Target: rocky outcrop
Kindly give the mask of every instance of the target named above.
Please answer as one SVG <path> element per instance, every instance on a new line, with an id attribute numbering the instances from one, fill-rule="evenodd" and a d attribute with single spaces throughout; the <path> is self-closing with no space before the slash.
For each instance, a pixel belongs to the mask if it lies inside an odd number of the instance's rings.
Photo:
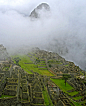
<path id="1" fill-rule="evenodd" d="M 9 58 L 6 48 L 2 45 L 0 45 L 0 61 L 4 61 L 8 59 Z"/>
<path id="2" fill-rule="evenodd" d="M 45 13 L 50 11 L 50 6 L 46 3 L 42 3 L 39 5 L 31 12 L 30 17 L 33 18 L 40 18 L 42 12 L 43 12 L 45 16 Z"/>

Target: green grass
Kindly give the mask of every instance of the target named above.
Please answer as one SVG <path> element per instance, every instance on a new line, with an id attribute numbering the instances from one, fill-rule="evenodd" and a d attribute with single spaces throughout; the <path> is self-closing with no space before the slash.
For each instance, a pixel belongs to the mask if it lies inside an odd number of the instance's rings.
<path id="1" fill-rule="evenodd" d="M 84 75 L 81 70 L 80 73 L 82 75 Z"/>
<path id="2" fill-rule="evenodd" d="M 3 70 L 8 71 L 10 67 L 5 66 L 4 68 L 3 66 Z"/>
<path id="3" fill-rule="evenodd" d="M 53 60 L 48 60 L 48 63 L 53 63 L 55 61 Z"/>
<path id="4" fill-rule="evenodd" d="M 43 65 L 38 64 L 38 66 L 43 67 L 47 66 L 45 64 Z"/>
<path id="5" fill-rule="evenodd" d="M 70 93 L 66 92 L 69 90 L 72 90 L 74 88 L 67 83 L 65 87 L 65 85 L 64 80 L 60 79 L 51 79 L 63 92 L 67 93 L 72 96 L 78 93 L 78 92 L 75 91 Z M 69 98 L 71 101 L 72 102 L 76 105 L 74 106 L 82 106 L 81 103 L 76 102 Z M 82 98 L 82 96 L 78 96 L 80 97 L 75 97 L 72 99 L 77 100 L 78 100 Z"/>
<path id="6" fill-rule="evenodd" d="M 18 57 L 22 60 L 19 61 L 19 64 L 21 67 L 22 68 L 28 73 L 31 74 L 33 73 L 29 70 L 33 70 L 33 71 L 38 73 L 42 75 L 53 76 L 55 76 L 46 69 L 48 68 L 38 68 L 38 66 L 34 64 L 33 63 L 30 59 L 31 58 L 25 55 L 21 55 L 23 56 L 16 56 Z M 46 61 L 41 61 L 39 64 L 42 62 L 43 63 Z M 24 64 L 26 63 L 32 63 L 30 64 Z M 46 70 L 41 70 L 44 69 Z M 44 66 L 46 66 L 45 64 Z M 14 57 L 15 59 L 15 56 Z"/>
<path id="7" fill-rule="evenodd" d="M 82 98 L 84 96 L 79 96 L 77 97 L 73 97 L 74 100 L 78 100 Z"/>
<path id="8" fill-rule="evenodd" d="M 38 70 L 47 70 L 47 68 L 38 68 Z"/>
<path id="9" fill-rule="evenodd" d="M 65 83 L 65 81 L 61 79 L 51 79 L 62 91 L 68 93 L 67 91 L 70 90 L 74 89 L 72 88 L 74 87 L 70 86 L 67 82 L 65 87 L 65 85 L 64 81 Z"/>
<path id="10" fill-rule="evenodd" d="M 40 61 L 39 64 L 45 64 L 45 61 Z"/>
<path id="11" fill-rule="evenodd" d="M 69 66 L 69 64 L 68 64 L 64 66 Z"/>
<path id="12" fill-rule="evenodd" d="M 75 91 L 73 92 L 67 93 L 72 96 L 73 96 L 79 93 L 76 91 Z"/>
<path id="13" fill-rule="evenodd" d="M 72 101 L 74 105 L 77 106 L 82 106 L 81 103 L 76 102 L 71 99 L 70 98 L 71 103 Z"/>
<path id="14" fill-rule="evenodd" d="M 45 65 L 47 64 L 45 63 L 41 63 L 40 61 L 39 65 L 42 65 L 40 64 Z"/>
<path id="15" fill-rule="evenodd" d="M 28 63 L 33 63 L 28 56 L 25 55 L 20 57 L 21 61 L 19 62 L 23 61 L 21 62 Z"/>
<path id="16" fill-rule="evenodd" d="M 60 62 L 58 63 L 54 62 L 52 63 L 48 63 L 54 65 L 63 64 Z"/>
<path id="17" fill-rule="evenodd" d="M 46 88 L 45 88 L 45 91 L 42 91 L 44 97 L 44 102 L 45 102 L 46 106 L 53 106 L 51 99 L 50 98 L 47 91 Z M 44 86 L 45 87 L 45 86 Z"/>
<path id="18" fill-rule="evenodd" d="M 0 98 L 10 98 L 15 96 L 4 95 L 3 94 Z"/>
<path id="19" fill-rule="evenodd" d="M 39 73 L 43 75 L 51 76 L 55 76 L 47 70 L 39 70 Z"/>
<path id="20" fill-rule="evenodd" d="M 46 105 L 47 106 L 49 105 L 49 101 L 47 95 L 46 96 L 46 91 L 43 91 L 44 99 L 44 101 Z"/>
<path id="21" fill-rule="evenodd" d="M 55 64 L 63 64 L 59 61 L 51 60 L 48 60 L 48 63 Z"/>

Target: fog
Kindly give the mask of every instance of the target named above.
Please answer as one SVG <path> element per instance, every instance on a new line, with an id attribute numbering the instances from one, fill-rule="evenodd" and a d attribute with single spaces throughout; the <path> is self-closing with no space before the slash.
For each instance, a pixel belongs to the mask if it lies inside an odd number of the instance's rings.
<path id="1" fill-rule="evenodd" d="M 63 0 L 65 1 L 59 0 L 34 0 L 35 1 L 29 0 L 0 0 L 0 44 L 2 44 L 7 48 L 8 52 L 12 52 L 18 51 L 19 48 L 30 47 L 39 47 L 39 48 L 55 52 L 62 56 L 67 60 L 73 61 L 76 65 L 78 65 L 83 69 L 85 70 L 86 68 L 86 41 L 85 43 L 86 37 L 86 29 L 85 31 L 86 25 L 86 0 Z M 41 16 L 39 19 L 31 20 L 29 16 L 31 12 L 35 8 L 41 3 L 45 3 L 49 4 L 50 8 L 50 12 L 46 14 L 46 15 L 41 12 Z"/>

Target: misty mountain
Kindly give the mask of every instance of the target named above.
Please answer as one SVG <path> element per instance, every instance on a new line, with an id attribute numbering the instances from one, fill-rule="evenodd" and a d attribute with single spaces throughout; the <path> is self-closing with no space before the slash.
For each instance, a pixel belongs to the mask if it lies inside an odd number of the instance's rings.
<path id="1" fill-rule="evenodd" d="M 65 0 L 66 1 L 58 0 L 54 0 L 56 1 L 50 0 L 44 0 L 46 1 L 38 0 L 21 0 L 17 1 L 13 0 L 1 0 L 0 3 L 0 43 L 4 45 L 7 49 L 7 51 L 11 54 L 15 52 L 21 53 L 19 52 L 22 51 L 22 53 L 27 51 L 26 47 L 25 47 L 21 45 L 25 45 L 31 47 L 33 46 L 38 47 L 41 49 L 42 49 L 55 52 L 62 56 L 67 60 L 69 61 L 73 61 L 77 66 L 78 64 L 81 68 L 86 70 L 86 10 L 86 0 L 80 1 L 82 0 L 74 0 L 76 1 L 70 0 L 71 1 Z M 24 48 L 25 50 L 21 49 Z"/>
<path id="2" fill-rule="evenodd" d="M 42 3 L 39 5 L 31 12 L 30 17 L 33 18 L 40 18 L 42 14 L 47 15 L 47 12 L 51 11 L 50 10 L 50 6 L 46 3 Z"/>

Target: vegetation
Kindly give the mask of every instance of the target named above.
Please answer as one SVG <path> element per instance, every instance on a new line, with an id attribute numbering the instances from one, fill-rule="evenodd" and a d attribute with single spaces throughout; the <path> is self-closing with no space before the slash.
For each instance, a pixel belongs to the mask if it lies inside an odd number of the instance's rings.
<path id="1" fill-rule="evenodd" d="M 73 96 L 79 93 L 76 91 L 75 91 L 73 92 L 67 93 L 72 96 Z"/>
<path id="2" fill-rule="evenodd" d="M 64 66 L 69 66 L 69 64 L 68 64 Z"/>
<path id="3" fill-rule="evenodd" d="M 75 106 L 82 106 L 81 103 L 76 102 L 71 99 L 69 100 L 74 103 Z"/>
<path id="4" fill-rule="evenodd" d="M 65 81 L 65 85 L 66 87 L 66 83 L 69 77 L 70 79 L 71 77 L 71 76 L 67 74 L 63 74 L 62 80 L 63 78 Z"/>
<path id="5" fill-rule="evenodd" d="M 30 57 L 26 56 L 27 55 L 19 56 L 16 58 L 15 56 L 14 60 L 16 64 L 21 66 L 21 68 L 23 68 L 27 73 L 32 74 L 31 70 L 33 70 L 33 72 L 36 72 L 42 75 L 53 76 L 55 76 L 51 73 L 50 73 L 46 67 L 46 65 L 45 60 L 39 58 L 38 59 L 34 53 L 32 57 L 32 54 L 29 54 Z M 67 96 L 70 95 L 69 97 L 72 96 L 72 99 L 68 98 L 76 105 L 74 106 L 81 106 L 81 102 L 80 104 L 74 101 L 81 99 L 82 97 L 83 96 L 73 97 L 73 96 L 79 93 L 77 91 L 71 92 L 67 92 L 70 90 L 75 89 L 67 83 L 67 81 L 71 76 L 67 74 L 63 74 L 63 75 L 62 79 L 55 79 L 49 78 L 64 92 Z M 44 91 L 42 91 L 44 96 L 44 99 L 46 106 L 53 106 L 52 102 L 50 98 L 46 89 L 46 87 Z M 50 67 L 54 66 L 51 64 L 62 64 L 61 61 L 57 60 L 59 61 L 53 60 L 48 60 L 48 66 Z M 71 66 L 72 63 L 65 65 L 67 68 L 67 66 Z M 83 75 L 83 74 L 81 71 L 80 73 Z M 79 69 L 79 67 L 76 68 Z M 17 60 L 18 59 L 20 60 Z M 31 61 L 32 60 L 34 61 Z"/>
<path id="6" fill-rule="evenodd" d="M 71 86 L 67 83 L 66 82 L 66 87 L 64 81 L 65 80 L 59 79 L 51 79 L 62 91 L 68 93 L 68 92 L 66 91 L 71 90 L 74 88 Z"/>
<path id="7" fill-rule="evenodd" d="M 77 97 L 73 97 L 74 100 L 78 100 L 82 98 L 84 96 L 79 96 Z"/>
<path id="8" fill-rule="evenodd" d="M 6 95 L 2 95 L 0 98 L 10 98 L 15 96 Z"/>
<path id="9" fill-rule="evenodd" d="M 46 89 L 44 85 L 45 90 L 41 92 L 43 92 L 44 99 L 44 103 L 45 101 L 46 106 L 53 106 L 52 102 L 50 98 Z"/>
<path id="10" fill-rule="evenodd" d="M 18 64 L 19 66 L 19 61 L 22 60 L 18 57 L 15 57 L 14 60 L 17 66 Z"/>
<path id="11" fill-rule="evenodd" d="M 4 67 L 3 70 L 8 71 L 9 69 L 9 67 Z"/>
<path id="12" fill-rule="evenodd" d="M 61 61 L 52 60 L 48 60 L 49 65 L 50 63 L 53 64 L 62 64 Z"/>
<path id="13" fill-rule="evenodd" d="M 25 55 L 21 55 L 23 56 L 16 56 L 18 57 L 22 60 L 19 61 L 19 66 L 20 64 L 21 68 L 23 68 L 27 73 L 32 74 L 31 70 L 33 70 L 33 71 L 38 73 L 42 75 L 53 76 L 55 76 L 46 69 L 48 68 L 38 68 L 38 66 L 34 64 L 33 63 L 30 59 L 31 58 Z M 45 61 L 39 61 L 39 64 L 37 63 L 40 67 L 40 63 L 45 63 Z M 45 66 L 47 65 L 42 65 Z M 14 58 L 16 58 L 15 56 Z"/>
<path id="14" fill-rule="evenodd" d="M 50 69 L 52 66 L 50 63 L 49 65 Z"/>
<path id="15" fill-rule="evenodd" d="M 40 63 L 40 59 L 38 57 L 36 60 L 36 63 Z"/>

